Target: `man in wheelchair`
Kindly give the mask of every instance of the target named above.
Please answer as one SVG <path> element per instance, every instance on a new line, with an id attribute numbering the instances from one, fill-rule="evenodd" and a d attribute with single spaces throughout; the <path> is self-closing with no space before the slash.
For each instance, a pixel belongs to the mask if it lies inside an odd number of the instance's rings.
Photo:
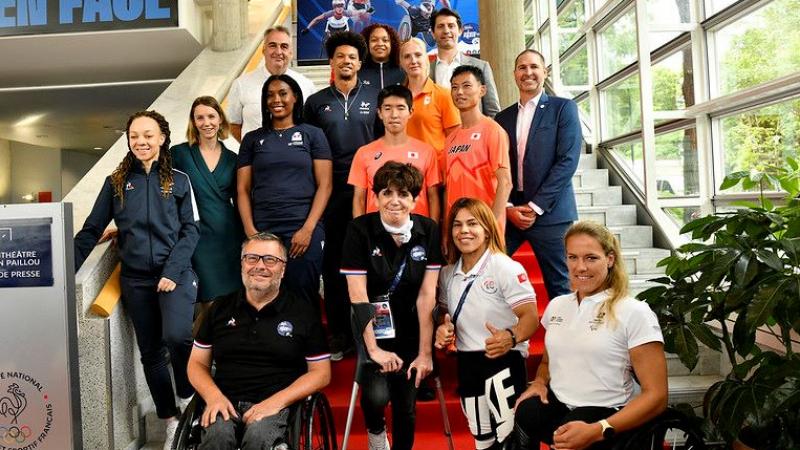
<path id="1" fill-rule="evenodd" d="M 287 251 L 279 238 L 269 233 L 259 233 L 245 240 L 242 248 L 241 271 L 244 290 L 219 298 L 208 312 L 196 336 L 188 367 L 189 380 L 206 405 L 200 421 L 203 428 L 200 449 L 270 449 L 284 440 L 289 416 L 289 406 L 324 388 L 331 379 L 330 356 L 317 308 L 300 296 L 280 287 L 287 263 Z M 217 368 L 213 375 L 211 370 L 212 360 Z"/>

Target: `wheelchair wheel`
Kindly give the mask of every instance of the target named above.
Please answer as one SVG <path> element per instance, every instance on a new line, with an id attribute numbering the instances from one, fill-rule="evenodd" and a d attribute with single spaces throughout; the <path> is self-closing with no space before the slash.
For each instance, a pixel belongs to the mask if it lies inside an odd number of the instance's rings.
<path id="1" fill-rule="evenodd" d="M 299 442 L 298 450 L 337 450 L 336 436 L 332 413 L 328 400 L 324 395 L 319 393 L 312 396 L 308 401 L 303 404 L 302 419 L 303 426 Z"/>
<path id="2" fill-rule="evenodd" d="M 626 439 L 615 445 L 614 450 L 657 450 L 670 449 L 693 450 L 707 450 L 701 432 L 685 415 L 674 409 L 669 408 L 655 419 L 632 432 Z"/>
<path id="3" fill-rule="evenodd" d="M 199 443 L 199 436 L 200 432 L 199 423 L 199 419 L 197 416 L 198 407 L 201 407 L 199 403 L 199 394 L 195 396 L 180 417 L 178 427 L 172 445 L 172 450 L 191 450 L 196 449 Z"/>

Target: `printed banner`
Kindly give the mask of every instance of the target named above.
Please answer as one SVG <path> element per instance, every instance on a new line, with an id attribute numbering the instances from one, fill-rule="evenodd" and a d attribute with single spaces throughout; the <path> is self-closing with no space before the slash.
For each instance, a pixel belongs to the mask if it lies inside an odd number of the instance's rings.
<path id="1" fill-rule="evenodd" d="M 478 0 L 298 0 L 298 30 L 302 31 L 298 36 L 298 47 L 297 58 L 300 63 L 310 64 L 328 60 L 324 48 L 324 41 L 332 32 L 348 30 L 360 33 L 370 23 L 383 23 L 395 27 L 402 41 L 412 37 L 419 37 L 428 43 L 429 53 L 434 53 L 435 42 L 431 32 L 429 19 L 435 8 L 448 7 L 458 12 L 462 19 L 463 29 L 458 45 L 463 54 L 478 55 L 479 49 Z"/>
<path id="2" fill-rule="evenodd" d="M 178 13 L 177 0 L 0 0 L 0 37 L 4 36 L 92 31 L 122 30 L 143 28 L 178 27 Z"/>

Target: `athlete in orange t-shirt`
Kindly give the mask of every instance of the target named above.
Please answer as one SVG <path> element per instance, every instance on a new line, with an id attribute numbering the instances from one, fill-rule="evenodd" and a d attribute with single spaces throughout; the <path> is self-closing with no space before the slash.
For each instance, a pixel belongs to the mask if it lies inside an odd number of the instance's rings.
<path id="1" fill-rule="evenodd" d="M 383 137 L 359 148 L 353 159 L 347 183 L 354 186 L 353 209 L 353 218 L 367 213 L 377 211 L 376 194 L 372 191 L 374 174 L 388 161 L 393 161 L 410 164 L 419 169 L 424 178 L 422 188 L 412 212 L 429 217 L 435 221 L 439 220 L 441 210 L 438 186 L 441 182 L 435 150 L 429 144 L 408 136 L 406 130 L 412 111 L 412 97 L 409 89 L 399 85 L 389 85 L 379 93 L 377 102 L 378 114 L 382 121 L 386 132 Z"/>
<path id="2" fill-rule="evenodd" d="M 413 113 L 408 124 L 408 134 L 415 138 L 428 143 L 433 146 L 437 153 L 440 166 L 440 171 L 443 175 L 444 152 L 445 138 L 460 125 L 461 121 L 458 112 L 447 89 L 434 83 L 429 77 L 429 62 L 426 52 L 426 45 L 418 38 L 413 38 L 401 45 L 400 63 L 407 76 L 407 85 L 413 95 Z"/>
<path id="3" fill-rule="evenodd" d="M 465 197 L 478 198 L 490 205 L 501 227 L 505 225 L 505 209 L 512 186 L 508 153 L 509 143 L 508 135 L 502 127 L 480 111 L 481 99 L 486 91 L 483 75 L 479 68 L 471 66 L 460 66 L 454 70 L 451 80 L 451 91 L 454 103 L 459 109 L 462 126 L 449 136 L 446 141 L 445 218 L 451 206 L 458 198 Z"/>

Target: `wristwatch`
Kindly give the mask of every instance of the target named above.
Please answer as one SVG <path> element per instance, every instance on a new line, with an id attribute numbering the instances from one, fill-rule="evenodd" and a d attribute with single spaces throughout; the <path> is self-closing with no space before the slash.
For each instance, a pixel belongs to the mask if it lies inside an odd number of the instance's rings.
<path id="1" fill-rule="evenodd" d="M 511 328 L 507 328 L 504 330 L 508 331 L 511 337 L 512 341 L 512 348 L 516 346 L 517 344 L 517 339 L 512 329 Z"/>
<path id="2" fill-rule="evenodd" d="M 603 439 L 607 440 L 613 438 L 615 434 L 615 430 L 613 426 L 609 424 L 609 422 L 605 419 L 603 419 L 598 422 L 602 428 L 602 433 Z"/>

